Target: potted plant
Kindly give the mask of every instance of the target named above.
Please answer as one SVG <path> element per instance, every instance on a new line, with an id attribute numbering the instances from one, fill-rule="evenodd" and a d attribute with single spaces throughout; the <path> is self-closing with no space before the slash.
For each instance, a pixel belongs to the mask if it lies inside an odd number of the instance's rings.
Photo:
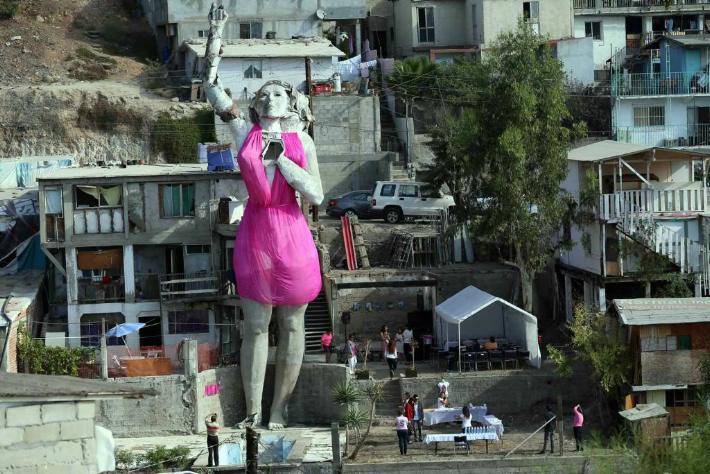
<path id="1" fill-rule="evenodd" d="M 370 345 L 371 339 L 366 339 L 363 368 L 355 371 L 356 379 L 361 380 L 369 380 L 369 370 L 367 370 L 367 362 L 369 354 Z"/>
<path id="2" fill-rule="evenodd" d="M 413 378 L 417 377 L 417 371 L 415 365 L 415 353 L 416 349 L 418 346 L 418 342 L 416 341 L 412 341 L 411 345 L 412 349 L 412 363 L 411 367 L 407 367 L 405 371 L 405 375 L 409 378 Z"/>

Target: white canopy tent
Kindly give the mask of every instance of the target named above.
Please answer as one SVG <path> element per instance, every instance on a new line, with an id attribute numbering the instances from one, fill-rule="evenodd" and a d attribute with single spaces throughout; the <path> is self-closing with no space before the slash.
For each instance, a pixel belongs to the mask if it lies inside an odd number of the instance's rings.
<path id="1" fill-rule="evenodd" d="M 541 362 L 541 357 L 538 342 L 537 319 L 531 314 L 501 298 L 496 297 L 476 287 L 468 286 L 437 306 L 436 305 L 435 328 L 438 343 L 441 347 L 458 346 L 459 355 L 459 370 L 461 370 L 461 341 L 469 339 L 487 339 L 491 336 L 504 338 L 530 353 L 530 363 L 539 369 Z"/>

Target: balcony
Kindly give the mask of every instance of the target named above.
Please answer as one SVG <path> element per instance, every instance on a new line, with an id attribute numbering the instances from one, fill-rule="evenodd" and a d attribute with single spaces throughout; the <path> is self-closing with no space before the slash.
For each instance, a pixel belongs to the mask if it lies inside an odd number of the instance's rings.
<path id="1" fill-rule="evenodd" d="M 700 182 L 686 184 L 688 185 L 680 189 L 648 189 L 632 191 L 624 191 L 600 195 L 599 218 L 606 221 L 616 221 L 627 215 L 634 214 L 634 215 L 650 213 L 696 213 L 705 211 L 706 207 L 704 191 Z"/>
<path id="2" fill-rule="evenodd" d="M 575 10 L 604 10 L 627 9 L 639 11 L 693 10 L 701 10 L 699 6 L 709 4 L 709 0 L 573 0 L 573 6 Z"/>
<path id="3" fill-rule="evenodd" d="M 201 300 L 211 300 L 224 297 L 237 297 L 236 286 L 233 281 L 233 272 L 226 270 L 221 270 L 217 271 L 210 271 L 188 274 L 168 274 L 160 275 L 160 299 L 164 302 L 192 301 Z"/>
<path id="4" fill-rule="evenodd" d="M 710 94 L 710 79 L 706 73 L 700 71 L 696 72 L 648 73 L 626 74 L 616 74 L 612 75 L 611 90 L 612 97 L 621 97 L 656 96 L 681 95 L 692 95 Z"/>
<path id="5" fill-rule="evenodd" d="M 706 146 L 710 145 L 710 124 L 698 124 L 694 125 L 674 125 L 655 127 L 615 127 L 615 139 L 621 142 L 666 147 Z"/>
<path id="6" fill-rule="evenodd" d="M 157 274 L 145 274 L 137 273 L 135 276 L 135 295 L 136 301 L 160 301 L 160 276 Z"/>
<path id="7" fill-rule="evenodd" d="M 125 289 L 123 277 L 105 277 L 101 279 L 91 278 L 82 278 L 78 278 L 78 304 L 92 304 L 114 302 L 121 302 L 125 300 Z"/>

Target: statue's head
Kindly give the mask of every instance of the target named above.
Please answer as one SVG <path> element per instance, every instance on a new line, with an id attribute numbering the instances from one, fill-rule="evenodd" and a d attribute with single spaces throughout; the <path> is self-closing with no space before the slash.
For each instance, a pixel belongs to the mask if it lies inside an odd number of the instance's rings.
<path id="1" fill-rule="evenodd" d="M 304 130 L 313 119 L 308 103 L 308 98 L 286 82 L 275 80 L 267 81 L 258 91 L 249 106 L 249 116 L 252 123 L 258 123 L 263 118 L 282 120 L 282 130 L 295 129 Z"/>

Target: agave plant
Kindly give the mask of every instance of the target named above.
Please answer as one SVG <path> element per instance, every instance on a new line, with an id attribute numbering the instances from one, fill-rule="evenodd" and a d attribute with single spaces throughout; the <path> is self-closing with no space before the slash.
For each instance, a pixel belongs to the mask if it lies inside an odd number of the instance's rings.
<path id="1" fill-rule="evenodd" d="M 344 408 L 344 412 L 341 421 L 345 428 L 346 438 L 344 455 L 347 456 L 350 439 L 350 431 L 353 430 L 359 443 L 359 433 L 360 427 L 366 422 L 366 416 L 357 406 L 363 395 L 359 388 L 356 384 L 349 381 L 344 382 L 336 385 L 332 388 L 333 399 L 336 403 Z"/>
<path id="2" fill-rule="evenodd" d="M 361 437 L 358 430 L 357 443 L 350 457 L 351 460 L 355 460 L 359 451 L 364 445 L 369 434 L 374 420 L 376 405 L 383 397 L 383 389 L 384 387 L 382 383 L 373 382 L 365 387 L 363 391 L 364 397 L 369 403 L 369 412 L 367 418 L 367 428 L 364 434 Z"/>

